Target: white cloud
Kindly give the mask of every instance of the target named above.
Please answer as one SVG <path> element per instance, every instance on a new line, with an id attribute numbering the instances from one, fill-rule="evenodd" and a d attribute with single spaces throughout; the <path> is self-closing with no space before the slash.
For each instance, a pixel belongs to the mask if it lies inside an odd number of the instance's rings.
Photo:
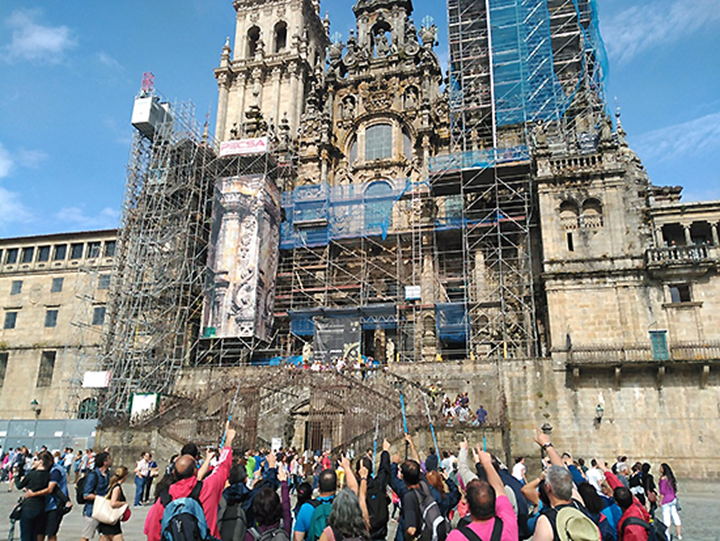
<path id="1" fill-rule="evenodd" d="M 633 139 L 632 147 L 636 150 L 639 156 L 644 159 L 654 159 L 661 163 L 688 156 L 706 154 L 710 152 L 720 150 L 720 111 L 683 123 L 665 127 L 640 135 Z"/>
<path id="2" fill-rule="evenodd" d="M 610 56 L 619 63 L 626 63 L 641 53 L 657 46 L 674 43 L 704 27 L 720 22 L 720 2 L 716 0 L 652 0 L 652 1 L 630 7 L 601 22 L 602 33 Z"/>
<path id="3" fill-rule="evenodd" d="M 0 178 L 3 178 L 9 175 L 14 165 L 12 157 L 5 147 L 0 142 Z"/>
<path id="4" fill-rule="evenodd" d="M 6 188 L 0 187 L 0 228 L 4 228 L 6 225 L 20 222 L 25 223 L 33 220 L 32 214 L 28 208 L 24 206 L 20 200 L 20 194 L 4 189 Z"/>
<path id="5" fill-rule="evenodd" d="M 109 229 L 118 227 L 120 214 L 118 210 L 108 207 L 103 208 L 100 212 L 95 215 L 87 214 L 83 205 L 63 208 L 54 216 L 59 221 L 67 224 L 70 226 L 86 229 Z"/>
<path id="6" fill-rule="evenodd" d="M 10 61 L 19 60 L 42 60 L 52 63 L 59 62 L 66 51 L 76 46 L 77 43 L 70 30 L 67 26 L 45 26 L 36 22 L 41 13 L 39 10 L 18 10 L 13 12 L 5 23 L 11 28 L 12 38 L 11 43 L 3 48 L 5 52 L 6 59 Z"/>
<path id="7" fill-rule="evenodd" d="M 101 64 L 105 65 L 105 66 L 114 70 L 121 71 L 125 68 L 115 59 L 106 53 L 101 52 L 96 54 L 96 57 Z"/>
<path id="8" fill-rule="evenodd" d="M 18 166 L 33 169 L 38 168 L 40 164 L 49 157 L 44 151 L 28 149 L 20 149 L 11 154 L 0 141 L 0 178 L 6 177 Z"/>

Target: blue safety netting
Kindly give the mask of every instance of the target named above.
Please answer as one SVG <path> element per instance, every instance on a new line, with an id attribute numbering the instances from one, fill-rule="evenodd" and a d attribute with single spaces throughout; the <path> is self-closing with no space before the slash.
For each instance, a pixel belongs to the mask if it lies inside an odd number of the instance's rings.
<path id="1" fill-rule="evenodd" d="M 465 304 L 463 303 L 443 303 L 435 305 L 436 321 L 436 329 L 438 337 L 443 341 L 447 343 L 458 343 L 465 342 L 467 338 L 467 331 L 469 327 L 469 321 Z"/>
<path id="2" fill-rule="evenodd" d="M 582 37 L 582 72 L 578 74 L 576 86 L 564 89 L 556 73 L 550 15 L 546 0 L 488 0 L 492 54 L 493 93 L 495 104 L 495 117 L 498 127 L 541 120 L 546 121 L 560 118 L 572 103 L 583 81 L 587 81 L 604 103 L 604 79 L 609 70 L 604 44 L 600 34 L 595 0 L 571 0 L 577 14 L 572 28 L 563 27 L 562 31 L 571 34 L 576 30 Z M 454 54 L 460 57 L 471 55 L 467 58 L 452 58 L 450 78 L 450 106 L 454 111 L 473 106 L 470 96 L 476 90 L 468 87 L 468 99 L 463 99 L 465 76 L 472 87 L 475 68 L 469 67 L 475 62 L 476 48 L 466 45 L 462 51 L 458 49 Z M 451 42 L 467 41 L 467 36 L 451 36 Z"/>
<path id="3" fill-rule="evenodd" d="M 333 239 L 352 238 L 371 235 L 386 237 L 392 225 L 392 216 L 395 203 L 415 185 L 408 180 L 402 179 L 394 181 L 385 180 L 354 184 L 331 186 L 326 183 L 297 187 L 292 191 L 283 193 L 282 202 L 285 213 L 285 220 L 282 225 L 281 249 L 291 249 L 297 246 L 321 246 Z"/>

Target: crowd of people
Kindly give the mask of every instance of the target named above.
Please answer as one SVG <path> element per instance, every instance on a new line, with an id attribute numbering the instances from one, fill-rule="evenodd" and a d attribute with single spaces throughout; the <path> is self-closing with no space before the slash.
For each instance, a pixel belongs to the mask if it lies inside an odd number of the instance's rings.
<path id="1" fill-rule="evenodd" d="M 669 464 L 660 464 L 657 483 L 650 464 L 619 457 L 612 466 L 594 457 L 587 466 L 584 460 L 556 450 L 548 435 L 537 431 L 535 440 L 543 455 L 541 475 L 528 479 L 527 457 L 517 457 L 511 470 L 479 445 L 474 449 L 464 440 L 456 451 L 431 449 L 423 460 L 411 436 L 405 434 L 405 459 L 385 440 L 377 457 L 371 449 L 357 457 L 351 448 L 344 456 L 333 457 L 330 452 L 299 453 L 292 450 L 232 450 L 236 432 L 228 427 L 224 448 L 207 450 L 204 458 L 196 444 L 185 445 L 167 465 L 150 498 L 145 497 L 157 467 L 149 453 L 143 453 L 135 468 L 135 505 L 151 502 L 143 530 L 149 541 L 219 540 L 226 541 L 349 541 L 387 540 L 396 522 L 395 541 L 513 541 L 530 538 L 537 541 L 651 541 L 681 537 L 677 482 Z M 23 541 L 55 540 L 62 517 L 72 505 L 68 493 L 68 475 L 75 463 L 42 450 L 32 457 L 30 468 L 13 469 L 15 486 L 26 491 L 19 518 Z M 131 473 L 124 465 L 113 469 L 109 451 L 93 454 L 92 466 L 80 480 L 75 491 L 78 502 L 83 504 L 83 528 L 81 541 L 90 540 L 99 534 L 102 541 L 122 541 L 122 522 L 131 516 L 122 486 Z M 100 502 L 118 517 L 113 523 L 97 513 Z M 26 450 L 16 452 L 25 457 Z"/>

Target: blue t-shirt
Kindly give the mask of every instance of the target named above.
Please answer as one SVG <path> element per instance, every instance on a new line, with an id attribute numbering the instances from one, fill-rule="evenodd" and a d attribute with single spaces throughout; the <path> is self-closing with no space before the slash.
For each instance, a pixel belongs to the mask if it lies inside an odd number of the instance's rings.
<path id="1" fill-rule="evenodd" d="M 315 508 L 310 502 L 306 502 L 301 507 L 297 514 L 294 531 L 302 533 L 306 533 L 309 529 L 312 516 L 314 512 Z M 334 494 L 333 496 L 319 497 L 317 500 L 322 503 L 334 501 Z"/>
<path id="2" fill-rule="evenodd" d="M 49 478 L 49 482 L 55 482 L 59 488 L 66 496 L 68 495 L 67 484 L 67 479 L 64 467 L 60 466 L 59 464 L 55 464 L 50 471 Z M 46 496 L 46 503 L 45 512 L 58 509 L 58 503 L 55 497 L 51 495 Z"/>
<path id="3" fill-rule="evenodd" d="M 94 494 L 97 496 L 105 496 L 107 492 L 109 481 L 109 473 L 107 473 L 104 476 L 100 470 L 96 469 L 88 473 L 88 478 L 84 487 L 83 494 L 86 498 L 89 494 Z M 83 509 L 83 515 L 90 517 L 92 516 L 93 504 L 92 502 L 85 505 Z"/>

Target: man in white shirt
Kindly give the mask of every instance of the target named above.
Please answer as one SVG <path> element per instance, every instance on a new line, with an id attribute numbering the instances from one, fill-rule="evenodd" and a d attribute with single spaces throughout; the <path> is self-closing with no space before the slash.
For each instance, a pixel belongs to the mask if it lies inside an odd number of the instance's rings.
<path id="1" fill-rule="evenodd" d="M 517 457 L 512 472 L 512 476 L 522 483 L 524 486 L 526 483 L 526 467 L 524 461 L 524 457 Z"/>
<path id="2" fill-rule="evenodd" d="M 602 483 L 606 480 L 603 472 L 598 466 L 597 459 L 591 459 L 591 468 L 586 472 L 586 476 L 588 481 L 595 489 L 598 494 L 602 494 Z"/>

